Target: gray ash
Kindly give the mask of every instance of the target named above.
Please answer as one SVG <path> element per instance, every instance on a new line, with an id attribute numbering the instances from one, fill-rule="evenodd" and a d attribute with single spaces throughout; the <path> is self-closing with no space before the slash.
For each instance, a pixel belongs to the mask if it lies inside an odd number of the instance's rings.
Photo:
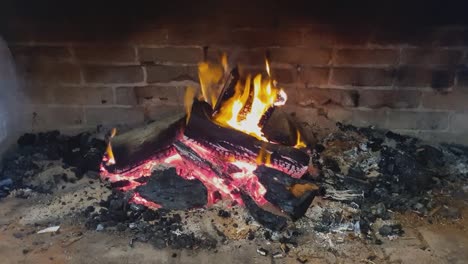
<path id="1" fill-rule="evenodd" d="M 105 148 L 105 142 L 96 138 L 90 133 L 82 133 L 75 136 L 70 136 L 62 135 L 57 131 L 33 134 L 29 133 L 25 134 L 18 139 L 17 144 L 17 148 L 12 152 L 5 155 L 2 162 L 3 166 L 0 171 L 0 191 L 0 198 L 8 195 L 11 190 L 21 188 L 29 188 L 35 191 L 49 193 L 51 192 L 51 188 L 56 187 L 56 183 L 60 180 L 71 182 L 82 177 L 88 172 L 99 172 L 99 167 Z M 74 174 L 74 178 L 68 179 L 66 175 L 56 175 L 48 186 L 35 186 L 31 184 L 31 179 L 47 168 L 53 165 L 53 161 L 63 160 L 63 166 L 71 169 Z M 6 185 L 10 180 L 11 184 Z"/>
<path id="2" fill-rule="evenodd" d="M 211 249 L 215 248 L 217 243 L 216 239 L 208 236 L 198 237 L 194 234 L 189 232 L 184 232 L 184 224 L 180 215 L 171 213 L 171 211 L 166 209 L 159 209 L 155 211 L 142 206 L 128 203 L 130 197 L 125 193 L 115 191 L 105 200 L 101 201 L 100 205 L 105 207 L 98 212 L 91 212 L 89 209 L 83 212 L 84 216 L 88 219 L 84 225 L 89 229 L 96 230 L 100 224 L 106 230 L 114 230 L 122 232 L 125 231 L 130 233 L 132 237 L 131 243 L 137 242 L 147 242 L 158 248 L 170 247 L 174 249 L 193 249 L 200 248 Z"/>

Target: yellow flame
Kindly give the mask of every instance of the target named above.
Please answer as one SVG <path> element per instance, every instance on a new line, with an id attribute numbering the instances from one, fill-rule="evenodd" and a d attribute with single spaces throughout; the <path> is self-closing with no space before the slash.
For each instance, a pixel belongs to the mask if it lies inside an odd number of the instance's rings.
<path id="1" fill-rule="evenodd" d="M 265 59 L 266 66 L 266 70 L 269 77 L 271 77 L 270 67 L 268 59 Z"/>
<path id="2" fill-rule="evenodd" d="M 221 125 L 230 127 L 255 137 L 260 140 L 268 141 L 264 136 L 259 124 L 262 118 L 271 107 L 284 105 L 287 98 L 285 92 L 281 89 L 275 86 L 276 82 L 270 77 L 270 66 L 268 60 L 266 60 L 266 69 L 268 74 L 268 78 L 262 78 L 262 74 L 258 74 L 252 79 L 249 75 L 242 81 L 238 81 L 235 86 L 234 95 L 222 104 L 220 109 L 213 118 L 215 122 Z M 203 98 L 214 107 L 216 103 L 219 92 L 220 82 L 223 77 L 223 68 L 226 75 L 227 71 L 227 58 L 224 54 L 221 60 L 221 65 L 213 64 L 206 62 L 199 63 L 199 76 Z"/>
<path id="3" fill-rule="evenodd" d="M 184 105 L 187 116 L 186 117 L 186 122 L 187 124 L 190 118 L 191 110 L 194 98 L 195 98 L 196 94 L 196 89 L 193 87 L 188 86 L 186 89 L 184 97 Z"/>
<path id="4" fill-rule="evenodd" d="M 115 128 L 114 127 L 111 131 L 108 144 L 106 150 L 107 156 L 108 158 L 107 165 L 112 165 L 116 163 L 111 144 L 111 141 L 110 141 L 117 133 L 117 129 Z"/>
<path id="5" fill-rule="evenodd" d="M 306 143 L 303 141 L 301 137 L 302 137 L 300 131 L 298 130 L 296 130 L 297 136 L 296 143 L 294 147 L 297 148 L 303 148 L 307 147 Z"/>
<path id="6" fill-rule="evenodd" d="M 202 94 L 206 102 L 210 103 L 213 107 L 216 104 L 219 87 L 219 83 L 222 79 L 224 71 L 223 66 L 206 62 L 201 62 L 198 66 L 199 77 L 201 88 Z"/>
<path id="7" fill-rule="evenodd" d="M 271 106 L 272 107 L 277 102 L 278 94 L 282 91 L 275 87 L 272 87 L 272 83 L 269 78 L 265 81 L 262 81 L 262 77 L 259 73 L 253 80 L 253 90 L 252 90 L 249 76 L 246 80 L 242 91 L 241 92 L 242 86 L 239 82 L 236 86 L 236 91 L 233 97 L 222 105 L 221 111 L 214 117 L 215 121 L 221 124 L 227 125 L 233 128 L 253 136 L 261 140 L 267 141 L 262 132 L 259 124 L 261 119 Z"/>
<path id="8" fill-rule="evenodd" d="M 228 62 L 227 55 L 224 53 L 223 52 L 221 59 L 221 63 L 225 73 L 227 73 L 229 69 L 228 66 Z"/>

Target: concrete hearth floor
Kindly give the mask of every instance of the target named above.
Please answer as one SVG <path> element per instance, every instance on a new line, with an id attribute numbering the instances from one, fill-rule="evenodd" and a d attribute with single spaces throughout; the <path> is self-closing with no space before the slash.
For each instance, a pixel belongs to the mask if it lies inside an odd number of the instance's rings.
<path id="1" fill-rule="evenodd" d="M 52 195 L 31 196 L 27 199 L 17 198 L 13 195 L 0 201 L 0 264 L 15 263 L 84 263 L 88 264 L 123 263 L 233 263 L 301 263 L 297 260 L 298 256 L 307 263 L 398 263 L 421 264 L 440 263 L 455 264 L 468 263 L 468 208 L 466 196 L 453 202 L 460 210 L 462 217 L 457 220 L 449 220 L 435 219 L 432 223 L 411 213 L 398 216 L 399 222 L 403 224 L 405 235 L 392 239 L 384 238 L 381 245 L 358 239 L 348 239 L 340 243 L 323 243 L 324 234 L 311 234 L 301 240 L 300 249 L 291 251 L 288 256 L 276 259 L 272 257 L 272 251 L 266 256 L 259 255 L 256 251 L 260 246 L 266 249 L 271 246 L 267 241 L 247 240 L 230 241 L 225 244 L 218 244 L 216 250 L 176 250 L 168 248 L 160 250 L 149 244 L 137 242 L 130 246 L 130 236 L 124 232 L 100 232 L 86 229 L 83 224 L 73 212 L 91 203 L 86 199 L 76 199 L 94 192 L 92 196 L 99 199 L 106 195 L 97 181 L 91 185 L 87 180 Z M 38 230 L 53 224 L 60 224 L 59 233 L 36 234 Z"/>

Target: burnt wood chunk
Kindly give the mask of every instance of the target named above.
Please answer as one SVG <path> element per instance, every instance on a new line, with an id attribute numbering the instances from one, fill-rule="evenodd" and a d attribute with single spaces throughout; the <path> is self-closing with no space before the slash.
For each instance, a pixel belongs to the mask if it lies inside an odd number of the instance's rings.
<path id="1" fill-rule="evenodd" d="M 251 197 L 243 193 L 242 198 L 247 209 L 252 217 L 259 223 L 263 226 L 271 230 L 275 231 L 279 231 L 284 229 L 287 225 L 287 218 L 279 216 L 261 208 L 253 201 Z"/>
<path id="2" fill-rule="evenodd" d="M 221 156 L 228 158 L 234 158 L 238 160 L 249 161 L 255 160 L 262 149 L 268 153 L 271 153 L 271 166 L 288 174 L 294 177 L 301 177 L 307 170 L 309 159 L 307 153 L 289 146 L 285 146 L 261 141 L 254 137 L 233 129 L 221 126 L 213 122 L 210 118 L 210 108 L 208 104 L 196 100 L 193 105 L 191 117 L 184 132 L 185 136 L 196 141 L 197 143 Z"/>
<path id="3" fill-rule="evenodd" d="M 110 172 L 123 172 L 138 166 L 140 165 L 155 155 L 164 155 L 162 153 L 172 147 L 172 143 L 183 133 L 183 128 L 185 124 L 185 113 L 179 113 L 154 122 L 153 122 L 142 127 L 137 128 L 117 136 L 111 139 L 112 149 L 116 163 L 105 168 Z"/>
<path id="4" fill-rule="evenodd" d="M 140 195 L 140 196 L 148 200 L 156 203 L 167 209 L 178 210 L 202 207 L 206 205 L 207 201 L 207 190 L 203 183 L 197 179 L 191 180 L 187 180 L 177 175 L 175 168 L 170 168 L 163 171 L 155 171 L 148 179 L 145 185 L 140 186 L 135 189 Z"/>
<path id="5" fill-rule="evenodd" d="M 297 133 L 298 129 L 290 118 L 288 114 L 280 109 L 276 109 L 262 127 L 262 131 L 269 140 L 278 143 L 289 146 L 294 146 L 297 142 Z"/>
<path id="6" fill-rule="evenodd" d="M 294 221 L 302 217 L 310 206 L 314 198 L 319 192 L 319 187 L 311 182 L 305 180 L 293 178 L 283 172 L 263 166 L 260 166 L 253 172 L 258 178 L 261 184 L 266 188 L 267 192 L 265 196 L 266 200 L 280 209 Z"/>

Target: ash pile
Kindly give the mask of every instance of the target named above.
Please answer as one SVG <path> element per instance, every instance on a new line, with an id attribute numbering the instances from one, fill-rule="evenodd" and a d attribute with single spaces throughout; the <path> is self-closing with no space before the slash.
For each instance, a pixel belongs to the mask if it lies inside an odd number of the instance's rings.
<path id="1" fill-rule="evenodd" d="M 211 249 L 221 244 L 247 240 L 276 246 L 270 250 L 259 249 L 259 254 L 278 253 L 277 256 L 288 254 L 289 248 L 300 247 L 302 240 L 311 235 L 329 240 L 331 236 L 335 243 L 345 242 L 350 237 L 381 243 L 387 238 L 395 238 L 404 234 L 404 229 L 397 219 L 398 214 L 410 212 L 435 222 L 438 218 L 457 219 L 461 213 L 447 201 L 467 192 L 468 159 L 468 147 L 449 144 L 429 144 L 414 138 L 371 128 L 360 128 L 338 124 L 338 129 L 319 140 L 311 149 L 313 165 L 321 171 L 318 175 L 305 177 L 315 182 L 325 190 L 322 196 L 317 198 L 303 217 L 294 222 L 290 221 L 279 230 L 273 230 L 266 225 L 260 225 L 244 206 L 227 207 L 219 203 L 211 207 L 188 210 L 149 209 L 142 205 L 129 203 L 130 198 L 124 193 L 113 190 L 110 184 L 103 182 L 99 183 L 99 167 L 106 145 L 97 133 L 84 133 L 71 137 L 55 132 L 23 135 L 18 141 L 18 148 L 4 158 L 0 175 L 0 197 L 14 197 L 36 201 L 38 196 L 58 197 L 63 191 L 82 183 L 106 190 L 105 195 L 97 198 L 86 192 L 71 196 L 75 201 L 73 207 L 64 204 L 68 217 L 72 217 L 92 231 L 117 233 L 128 236 L 129 244 L 133 245 L 136 241 L 150 243 L 159 249 L 165 247 L 194 249 L 199 248 Z"/>

